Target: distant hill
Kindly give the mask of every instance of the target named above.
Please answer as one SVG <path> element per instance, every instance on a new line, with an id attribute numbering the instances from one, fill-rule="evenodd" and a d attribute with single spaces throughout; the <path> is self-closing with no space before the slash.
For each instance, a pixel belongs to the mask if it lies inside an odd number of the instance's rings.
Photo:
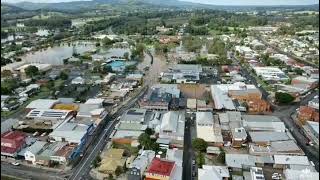
<path id="1" fill-rule="evenodd" d="M 1 3 L 1 14 L 13 13 L 17 13 L 25 11 L 25 9 L 9 4 L 7 4 Z"/>
<path id="2" fill-rule="evenodd" d="M 157 7 L 164 7 L 187 8 L 208 8 L 212 9 L 233 10 L 244 10 L 260 8 L 269 9 L 275 9 L 273 8 L 282 9 L 291 8 L 298 9 L 315 10 L 319 10 L 319 4 L 312 5 L 292 6 L 225 6 L 211 5 L 196 3 L 188 2 L 177 0 L 93 0 L 91 1 L 75 1 L 71 2 L 49 3 L 42 3 L 22 2 L 13 4 L 13 5 L 23 9 L 32 10 L 42 9 L 55 10 L 72 10 L 76 11 L 82 9 L 95 9 L 101 6 L 105 5 L 126 6 L 130 5 L 133 8 L 139 8 L 156 6 Z"/>

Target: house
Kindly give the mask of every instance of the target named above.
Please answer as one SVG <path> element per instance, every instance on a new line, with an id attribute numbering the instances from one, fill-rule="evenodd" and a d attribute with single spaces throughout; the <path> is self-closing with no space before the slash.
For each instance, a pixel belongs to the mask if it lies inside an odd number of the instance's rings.
<path id="1" fill-rule="evenodd" d="M 128 172 L 128 180 L 143 180 L 143 176 L 146 169 L 151 162 L 155 156 L 155 152 L 150 150 L 146 150 L 142 151 L 141 155 L 136 158 L 130 165 Z"/>
<path id="2" fill-rule="evenodd" d="M 9 131 L 2 134 L 1 135 L 1 156 L 3 156 L 16 157 L 17 153 L 26 145 L 26 134 L 22 132 L 18 131 Z"/>
<path id="3" fill-rule="evenodd" d="M 170 111 L 162 115 L 161 124 L 156 127 L 156 130 L 155 128 L 156 133 L 159 133 L 159 138 L 164 139 L 170 139 L 170 143 L 180 147 L 183 147 L 184 138 L 185 120 L 185 116 L 184 112 L 174 111 Z"/>
<path id="4" fill-rule="evenodd" d="M 154 158 L 152 161 L 145 174 L 145 180 L 169 180 L 174 178 L 172 178 L 175 168 L 175 163 L 174 161 L 170 161 L 158 158 Z"/>
<path id="5" fill-rule="evenodd" d="M 223 140 L 221 132 L 221 128 L 220 128 L 216 126 L 220 124 L 218 123 L 214 123 L 214 119 L 212 113 L 210 112 L 197 112 L 196 115 L 196 126 L 197 138 L 199 138 L 203 139 L 207 142 L 212 145 L 218 146 L 222 146 L 223 144 Z"/>
<path id="6" fill-rule="evenodd" d="M 102 158 L 101 164 L 98 169 L 99 172 L 106 174 L 112 174 L 114 178 L 116 175 L 115 173 L 117 168 L 123 168 L 125 167 L 126 157 L 124 157 L 125 150 L 123 149 L 117 149 L 111 148 L 113 149 L 109 149 Z"/>
<path id="7" fill-rule="evenodd" d="M 228 168 L 229 167 L 223 166 L 217 166 L 203 165 L 202 168 L 198 168 L 198 179 L 201 180 L 228 180 L 230 178 L 230 174 Z"/>

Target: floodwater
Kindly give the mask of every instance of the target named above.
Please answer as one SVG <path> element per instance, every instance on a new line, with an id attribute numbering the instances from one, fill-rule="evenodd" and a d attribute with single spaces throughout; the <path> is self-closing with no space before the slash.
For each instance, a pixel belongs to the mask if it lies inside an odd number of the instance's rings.
<path id="1" fill-rule="evenodd" d="M 94 43 L 86 41 L 77 41 L 79 42 L 74 42 L 69 44 L 67 43 L 62 44 L 54 46 L 55 47 L 50 47 L 47 49 L 43 49 L 35 52 L 31 52 L 21 57 L 22 61 L 24 61 L 30 63 L 40 63 L 56 65 L 63 65 L 63 59 L 70 58 L 75 50 L 76 53 L 82 54 L 88 51 L 94 50 L 96 48 Z"/>

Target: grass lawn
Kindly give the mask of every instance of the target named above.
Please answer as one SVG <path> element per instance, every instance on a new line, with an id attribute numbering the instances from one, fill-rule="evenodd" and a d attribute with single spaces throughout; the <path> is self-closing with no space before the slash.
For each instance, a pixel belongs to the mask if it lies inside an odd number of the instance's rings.
<path id="1" fill-rule="evenodd" d="M 128 153 L 129 151 L 131 155 L 136 155 L 134 156 L 138 155 L 139 149 L 135 147 L 130 146 L 132 145 L 122 144 L 113 144 L 113 148 L 122 149 L 124 149 L 128 151 Z"/>

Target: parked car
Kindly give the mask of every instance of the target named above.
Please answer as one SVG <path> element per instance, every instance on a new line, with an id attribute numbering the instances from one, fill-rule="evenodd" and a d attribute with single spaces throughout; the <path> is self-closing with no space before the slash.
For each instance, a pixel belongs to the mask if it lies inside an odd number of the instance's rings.
<path id="1" fill-rule="evenodd" d="M 17 162 L 12 162 L 11 164 L 15 166 L 19 166 L 21 164 Z"/>

